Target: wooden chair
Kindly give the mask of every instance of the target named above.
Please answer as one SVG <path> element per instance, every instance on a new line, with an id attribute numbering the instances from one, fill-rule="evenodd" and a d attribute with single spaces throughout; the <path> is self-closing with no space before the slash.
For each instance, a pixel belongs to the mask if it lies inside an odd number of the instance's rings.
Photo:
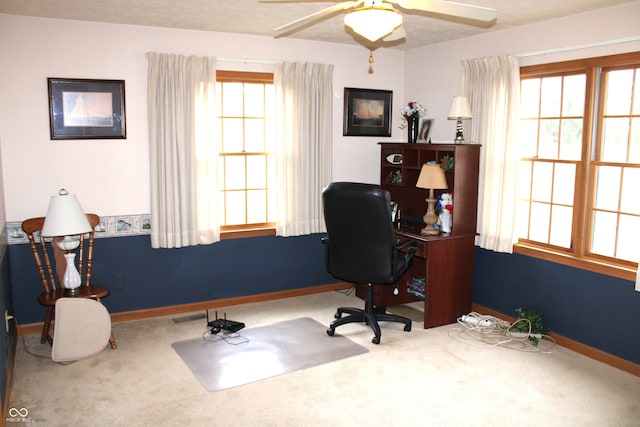
<path id="1" fill-rule="evenodd" d="M 38 297 L 39 303 L 47 308 L 40 342 L 52 344 L 53 340 L 50 334 L 50 328 L 54 315 L 56 301 L 61 298 L 70 296 L 65 294 L 65 289 L 61 285 L 66 267 L 66 262 L 63 251 L 55 243 L 63 238 L 59 237 L 50 239 L 42 237 L 41 232 L 45 220 L 44 216 L 25 220 L 22 224 L 22 229 L 27 235 L 34 259 L 44 290 Z M 94 299 L 98 301 L 109 295 L 109 290 L 103 286 L 91 284 L 94 241 L 94 231 L 80 236 L 80 243 L 77 250 L 78 270 L 82 282 L 78 293 L 73 297 Z M 100 216 L 93 214 L 87 214 L 87 218 L 93 230 L 100 223 Z M 113 349 L 118 348 L 115 339 L 111 332 L 109 343 Z"/>

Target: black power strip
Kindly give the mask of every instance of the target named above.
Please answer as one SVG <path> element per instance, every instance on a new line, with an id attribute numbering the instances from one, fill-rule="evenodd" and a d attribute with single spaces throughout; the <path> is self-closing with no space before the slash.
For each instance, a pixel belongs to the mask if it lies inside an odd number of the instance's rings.
<path id="1" fill-rule="evenodd" d="M 214 334 L 218 333 L 223 330 L 229 332 L 236 332 L 244 328 L 245 324 L 241 322 L 234 321 L 226 319 L 226 313 L 224 313 L 224 318 L 219 320 L 217 312 L 216 310 L 215 314 L 216 320 L 209 321 L 208 314 L 207 310 L 207 326 L 211 327 L 210 333 Z"/>

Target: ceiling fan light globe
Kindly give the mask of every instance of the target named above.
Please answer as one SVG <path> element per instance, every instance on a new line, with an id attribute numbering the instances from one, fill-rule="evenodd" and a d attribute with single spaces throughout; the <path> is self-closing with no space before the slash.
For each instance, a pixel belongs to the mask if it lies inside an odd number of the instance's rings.
<path id="1" fill-rule="evenodd" d="M 355 9 L 344 16 L 344 24 L 351 28 L 358 34 L 373 42 L 389 34 L 402 24 L 403 20 L 402 16 L 396 10 L 384 4 L 380 6 L 366 7 Z"/>

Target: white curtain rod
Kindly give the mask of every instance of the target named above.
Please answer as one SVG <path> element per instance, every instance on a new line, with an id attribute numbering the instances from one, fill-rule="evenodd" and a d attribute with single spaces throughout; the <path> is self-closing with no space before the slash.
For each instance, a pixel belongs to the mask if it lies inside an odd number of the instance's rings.
<path id="1" fill-rule="evenodd" d="M 519 58 L 550 54 L 555 53 L 585 49 L 617 44 L 632 42 L 640 40 L 640 35 L 626 37 L 610 40 L 595 42 L 587 44 L 574 46 L 557 48 L 524 53 L 516 55 Z"/>

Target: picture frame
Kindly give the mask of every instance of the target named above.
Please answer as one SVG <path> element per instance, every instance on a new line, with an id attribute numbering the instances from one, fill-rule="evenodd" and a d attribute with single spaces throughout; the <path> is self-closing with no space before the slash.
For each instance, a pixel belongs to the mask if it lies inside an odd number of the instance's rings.
<path id="1" fill-rule="evenodd" d="M 71 79 L 67 78 L 48 78 L 50 136 L 52 140 L 79 139 L 126 139 L 125 88 L 124 80 Z"/>
<path id="2" fill-rule="evenodd" d="M 430 143 L 431 135 L 435 119 L 431 118 L 427 118 L 422 120 L 418 137 L 418 141 L 424 142 L 426 143 Z"/>
<path id="3" fill-rule="evenodd" d="M 386 90 L 363 89 L 353 88 L 344 88 L 344 117 L 343 136 L 364 136 L 387 137 L 391 137 L 391 117 L 392 91 Z"/>

